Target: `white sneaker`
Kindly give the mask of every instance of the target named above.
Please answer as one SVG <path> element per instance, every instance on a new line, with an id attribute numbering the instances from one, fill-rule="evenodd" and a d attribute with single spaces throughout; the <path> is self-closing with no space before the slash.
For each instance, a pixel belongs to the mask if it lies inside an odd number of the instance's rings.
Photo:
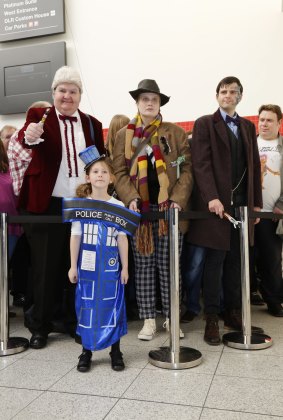
<path id="1" fill-rule="evenodd" d="M 169 326 L 169 318 L 166 318 L 166 319 L 163 325 L 163 328 L 166 328 L 166 330 L 169 334 L 170 331 Z M 179 335 L 180 339 L 184 338 L 185 336 L 182 330 L 181 329 L 180 327 Z"/>
<path id="2" fill-rule="evenodd" d="M 155 319 L 145 319 L 144 321 L 144 325 L 142 329 L 139 333 L 138 335 L 138 339 L 142 340 L 151 341 L 156 332 L 156 324 Z"/>

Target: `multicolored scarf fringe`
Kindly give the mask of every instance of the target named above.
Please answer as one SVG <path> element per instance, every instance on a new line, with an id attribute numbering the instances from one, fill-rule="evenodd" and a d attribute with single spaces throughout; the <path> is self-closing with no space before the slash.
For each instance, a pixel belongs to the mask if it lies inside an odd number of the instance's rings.
<path id="1" fill-rule="evenodd" d="M 148 126 L 143 127 L 141 116 L 138 114 L 130 122 L 127 127 L 126 133 L 125 152 L 126 163 L 129 169 L 130 177 L 138 192 L 141 198 L 141 209 L 142 213 L 149 212 L 150 208 L 147 173 L 148 165 L 146 147 L 143 148 L 135 158 L 133 162 L 132 159 L 139 144 L 149 138 L 148 144 L 150 144 L 153 152 L 158 179 L 160 188 L 158 198 L 159 211 L 165 211 L 168 207 L 168 194 L 169 180 L 166 171 L 166 166 L 159 146 L 158 135 L 158 129 L 162 121 L 162 117 L 159 113 L 155 120 L 151 122 Z M 136 246 L 138 251 L 143 255 L 151 255 L 154 250 L 154 246 L 152 230 L 152 223 L 148 221 L 142 221 L 136 233 Z M 159 219 L 159 236 L 168 234 L 168 226 L 164 219 Z"/>

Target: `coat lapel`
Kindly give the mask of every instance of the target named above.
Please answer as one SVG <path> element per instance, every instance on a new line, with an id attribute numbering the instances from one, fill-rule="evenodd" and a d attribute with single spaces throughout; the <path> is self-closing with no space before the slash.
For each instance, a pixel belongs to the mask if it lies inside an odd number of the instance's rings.
<path id="1" fill-rule="evenodd" d="M 240 131 L 243 142 L 246 155 L 247 161 L 248 164 L 248 160 L 249 152 L 248 154 L 249 148 L 249 143 L 250 145 L 249 137 L 246 126 L 245 125 L 245 121 L 241 116 L 240 118 L 240 122 L 241 120 L 240 127 Z"/>
<path id="2" fill-rule="evenodd" d="M 220 138 L 226 146 L 226 147 L 230 148 L 229 139 L 229 137 L 227 131 L 227 127 L 225 123 L 219 110 L 219 108 L 213 115 L 213 120 L 216 132 Z"/>
<path id="3" fill-rule="evenodd" d="M 79 110 L 78 109 L 81 120 L 83 130 L 86 144 L 87 147 L 93 144 L 91 139 L 90 126 L 90 122 L 87 116 Z"/>

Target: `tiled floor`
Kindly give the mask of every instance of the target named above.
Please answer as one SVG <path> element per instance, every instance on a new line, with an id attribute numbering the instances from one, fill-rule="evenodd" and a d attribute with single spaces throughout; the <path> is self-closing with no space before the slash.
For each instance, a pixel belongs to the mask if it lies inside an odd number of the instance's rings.
<path id="1" fill-rule="evenodd" d="M 94 353 L 91 371 L 87 373 L 80 373 L 76 371 L 77 358 L 80 353 L 80 346 L 67 336 L 58 334 L 51 334 L 46 349 L 38 350 L 30 349 L 20 354 L 0 358 L 0 420 L 59 420 L 63 419 L 90 420 L 138 419 L 219 420 L 275 420 L 283 417 L 283 319 L 271 317 L 266 311 L 266 307 L 252 307 L 253 324 L 262 326 L 274 341 L 274 345 L 266 350 L 247 351 L 232 349 L 222 345 L 214 347 L 206 345 L 203 340 L 204 321 L 200 318 L 182 326 L 186 336 L 180 344 L 200 350 L 203 356 L 203 362 L 195 368 L 176 371 L 157 368 L 148 363 L 148 351 L 168 343 L 168 336 L 162 328 L 162 319 L 157 320 L 160 327 L 157 337 L 150 342 L 142 342 L 137 339 L 137 334 L 142 322 L 129 322 L 129 333 L 122 340 L 122 348 L 126 365 L 125 372 L 115 372 L 110 369 L 108 350 Z M 17 309 L 17 317 L 10 321 L 10 336 L 30 337 L 28 331 L 24 328 L 21 313 Z"/>

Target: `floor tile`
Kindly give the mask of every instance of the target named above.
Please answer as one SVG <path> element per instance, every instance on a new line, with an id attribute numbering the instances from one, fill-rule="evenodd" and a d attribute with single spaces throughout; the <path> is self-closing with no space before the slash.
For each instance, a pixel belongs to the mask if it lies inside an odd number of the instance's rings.
<path id="1" fill-rule="evenodd" d="M 38 397 L 41 393 L 40 391 L 21 389 L 16 389 L 4 387 L 0 387 L 0 411 L 1 415 L 0 416 L 1 420 L 9 420 L 13 417 L 21 410 L 25 407 L 32 401 Z"/>
<path id="2" fill-rule="evenodd" d="M 162 402 L 177 404 L 181 404 L 198 406 L 202 406 L 206 397 L 213 376 L 209 375 L 195 373 L 190 370 L 174 371 L 170 371 L 163 369 L 158 370 L 146 369 L 141 372 L 141 373 L 125 393 L 123 397 L 131 399 Z"/>
<path id="3" fill-rule="evenodd" d="M 153 339 L 149 341 L 139 340 L 137 337 L 138 333 L 141 329 L 143 325 L 143 321 L 137 321 L 129 323 L 128 328 L 128 334 L 121 338 L 121 347 L 124 345 L 135 345 L 140 346 L 144 348 L 150 349 L 150 350 L 163 345 L 166 341 L 168 339 L 168 335 L 163 328 L 160 322 L 157 322 L 157 332 Z"/>
<path id="4" fill-rule="evenodd" d="M 42 390 L 47 389 L 68 372 L 75 364 L 67 363 L 60 361 L 52 361 L 52 363 L 46 361 L 28 360 L 24 358 L 15 362 L 15 363 L 0 371 L 0 386 L 33 389 Z"/>
<path id="5" fill-rule="evenodd" d="M 14 419 L 17 420 L 49 420 L 53 419 L 60 420 L 78 420 L 89 419 L 102 420 L 115 404 L 117 400 L 113 398 L 109 398 L 83 395 L 68 394 L 64 393 L 62 394 L 54 392 L 46 392 L 18 414 Z"/>
<path id="6" fill-rule="evenodd" d="M 191 348 L 196 349 L 200 351 L 204 350 L 212 352 L 218 352 L 218 353 L 222 352 L 225 346 L 221 343 L 221 344 L 217 346 L 213 346 L 209 345 L 204 341 L 203 337 L 204 333 L 202 332 L 186 332 L 185 327 L 184 329 L 182 325 L 182 330 L 184 331 L 185 335 L 184 339 L 180 339 L 180 346 L 190 347 Z M 170 339 L 167 339 L 165 345 L 169 346 L 170 344 Z"/>
<path id="7" fill-rule="evenodd" d="M 266 415 L 254 414 L 239 412 L 222 410 L 204 409 L 200 418 L 200 420 L 277 420 L 282 419 L 282 417 L 272 416 Z"/>
<path id="8" fill-rule="evenodd" d="M 114 397 L 120 397 L 130 385 L 138 375 L 140 373 L 140 369 L 131 368 L 127 368 L 122 372 L 116 372 L 111 369 L 109 361 L 105 359 L 104 363 L 95 361 L 92 362 L 91 372 L 81 373 L 74 369 L 66 375 L 51 388 L 51 390 L 62 392 L 76 393 L 80 394 L 105 396 Z"/>
<path id="9" fill-rule="evenodd" d="M 121 346 L 121 350 L 123 353 L 124 360 L 127 367 L 128 368 L 137 368 L 141 369 L 147 366 L 148 364 L 148 356 L 150 349 L 146 347 L 139 345 L 126 345 L 122 344 Z"/>
<path id="10" fill-rule="evenodd" d="M 253 351 L 253 352 L 242 354 L 241 353 L 235 354 L 227 353 L 223 354 L 219 363 L 216 373 L 217 375 L 232 376 L 246 378 L 264 379 L 267 378 L 270 380 L 283 380 L 283 357 L 265 355 L 261 352 L 257 352 Z"/>
<path id="11" fill-rule="evenodd" d="M 8 366 L 14 363 L 20 359 L 26 356 L 27 355 L 26 351 L 16 354 L 7 356 L 1 356 L 0 359 L 0 370 L 4 369 Z"/>
<path id="12" fill-rule="evenodd" d="M 25 358 L 31 360 L 35 360 L 42 361 L 40 360 L 49 361 L 53 361 L 54 359 L 57 361 L 70 362 L 76 365 L 78 360 L 78 356 L 81 354 L 82 346 L 78 344 L 70 337 L 66 335 L 53 335 L 53 334 L 49 336 L 47 346 L 44 348 L 39 350 L 31 349 Z"/>
<path id="13" fill-rule="evenodd" d="M 220 376 L 215 376 L 212 382 L 205 405 L 206 408 L 214 408 L 230 410 L 242 412 L 255 413 L 268 415 L 283 416 L 283 381 L 260 380 Z"/>
<path id="14" fill-rule="evenodd" d="M 190 407 L 186 406 L 142 401 L 120 399 L 119 401 L 111 411 L 106 417 L 105 420 L 122 420 L 120 419 L 135 420 L 139 419 L 146 420 L 170 420 L 174 419 L 183 420 L 198 420 L 202 408 Z"/>

